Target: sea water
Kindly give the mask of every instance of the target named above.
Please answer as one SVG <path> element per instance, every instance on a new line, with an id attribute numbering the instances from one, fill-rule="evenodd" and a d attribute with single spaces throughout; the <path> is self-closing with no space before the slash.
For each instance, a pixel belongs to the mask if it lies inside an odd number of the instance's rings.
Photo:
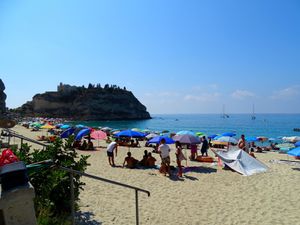
<path id="1" fill-rule="evenodd" d="M 215 134 L 221 134 L 225 132 L 235 132 L 239 138 L 242 133 L 249 137 L 250 136 L 255 136 L 253 137 L 262 136 L 276 138 L 286 136 L 300 136 L 300 132 L 295 132 L 293 128 L 300 128 L 300 114 L 256 114 L 256 119 L 253 120 L 249 114 L 233 114 L 229 115 L 229 118 L 223 118 L 218 114 L 174 114 L 170 115 L 164 114 L 151 115 L 153 119 L 144 120 L 104 121 L 82 122 L 78 121 L 75 123 L 79 123 L 93 127 L 109 127 L 122 130 L 125 129 L 138 128 L 142 130 L 147 129 L 154 131 L 160 131 L 167 130 L 171 132 L 177 132 L 183 130 L 189 130 L 195 132 L 202 132 L 208 135 Z"/>

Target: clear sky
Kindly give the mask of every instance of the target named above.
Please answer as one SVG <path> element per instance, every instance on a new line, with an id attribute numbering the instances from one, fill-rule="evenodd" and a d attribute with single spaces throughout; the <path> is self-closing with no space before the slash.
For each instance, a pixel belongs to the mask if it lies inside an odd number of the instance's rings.
<path id="1" fill-rule="evenodd" d="M 220 113 L 224 103 L 227 113 L 251 113 L 253 102 L 257 113 L 300 113 L 300 0 L 253 0 L 249 1 L 231 0 L 187 0 L 132 0 L 124 1 L 106 0 L 71 1 L 53 0 L 49 1 L 33 0 L 24 1 L 12 0 L 0 0 L 0 77 L 6 85 L 7 106 L 11 108 L 17 107 L 29 100 L 36 94 L 54 90 L 60 82 L 75 85 L 87 85 L 88 83 L 115 84 L 128 89 L 145 105 L 150 113 Z"/>

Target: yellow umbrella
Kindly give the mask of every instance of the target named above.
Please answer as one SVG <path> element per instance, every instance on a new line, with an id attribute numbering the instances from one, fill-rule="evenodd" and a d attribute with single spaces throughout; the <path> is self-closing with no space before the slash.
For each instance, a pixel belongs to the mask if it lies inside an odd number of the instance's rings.
<path id="1" fill-rule="evenodd" d="M 43 129 L 53 129 L 56 127 L 49 124 L 46 124 L 40 127 Z"/>

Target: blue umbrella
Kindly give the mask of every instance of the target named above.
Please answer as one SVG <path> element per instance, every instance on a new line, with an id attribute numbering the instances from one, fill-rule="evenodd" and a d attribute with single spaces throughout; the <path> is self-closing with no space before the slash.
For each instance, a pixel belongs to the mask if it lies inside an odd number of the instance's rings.
<path id="1" fill-rule="evenodd" d="M 166 144 L 172 144 L 176 142 L 172 139 L 166 136 L 157 136 L 153 138 L 148 141 L 148 143 L 152 143 L 159 144 L 163 138 L 164 139 L 166 140 Z"/>
<path id="2" fill-rule="evenodd" d="M 225 136 L 219 135 L 218 135 L 216 136 L 212 139 L 217 140 L 220 138 Z"/>
<path id="3" fill-rule="evenodd" d="M 185 130 L 184 130 L 177 132 L 176 135 L 191 135 L 195 136 L 195 133 L 191 131 Z"/>
<path id="4" fill-rule="evenodd" d="M 70 128 L 70 125 L 65 124 L 65 125 L 60 126 L 60 129 L 66 129 Z"/>
<path id="5" fill-rule="evenodd" d="M 245 140 L 249 142 L 253 142 L 258 141 L 260 140 L 256 137 L 246 137 Z"/>
<path id="6" fill-rule="evenodd" d="M 219 135 L 216 134 L 211 134 L 213 135 L 209 135 L 208 138 L 213 139 Z"/>
<path id="7" fill-rule="evenodd" d="M 64 125 L 60 123 L 61 124 L 56 124 L 55 127 L 57 128 L 59 128 Z"/>
<path id="8" fill-rule="evenodd" d="M 116 137 L 127 137 L 140 138 L 145 137 L 145 134 L 140 132 L 129 130 L 125 130 L 121 131 L 114 135 Z"/>
<path id="9" fill-rule="evenodd" d="M 91 130 L 90 128 L 86 128 L 81 130 L 80 130 L 77 135 L 76 134 L 75 140 L 81 140 L 82 137 L 87 135 L 90 134 Z"/>
<path id="10" fill-rule="evenodd" d="M 62 138 L 67 138 L 74 133 L 75 129 L 76 128 L 70 128 L 66 130 L 59 136 Z"/>
<path id="11" fill-rule="evenodd" d="M 231 137 L 236 136 L 236 134 L 231 132 L 226 132 L 221 135 L 223 136 L 227 136 Z"/>
<path id="12" fill-rule="evenodd" d="M 289 155 L 291 155 L 296 157 L 300 157 L 300 147 L 298 147 L 296 148 L 291 150 L 286 153 Z"/>
<path id="13" fill-rule="evenodd" d="M 298 147 L 300 146 L 300 141 L 299 141 L 295 143 L 295 146 Z"/>

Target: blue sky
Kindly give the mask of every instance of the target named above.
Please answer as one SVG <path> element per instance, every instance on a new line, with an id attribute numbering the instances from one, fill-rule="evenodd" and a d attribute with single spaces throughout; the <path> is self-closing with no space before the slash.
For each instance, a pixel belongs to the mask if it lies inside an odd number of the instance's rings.
<path id="1" fill-rule="evenodd" d="M 221 113 L 223 103 L 228 113 L 251 113 L 253 102 L 257 113 L 300 113 L 300 2 L 296 0 L 278 1 L 257 0 L 247 1 L 230 0 L 226 1 L 179 0 L 123 1 L 78 1 L 74 0 L 68 1 L 54 0 L 50 1 L 28 0 L 30 1 L 2 0 L 0 4 L 0 77 L 6 84 L 7 106 L 13 108 L 21 105 L 32 98 L 35 94 L 56 89 L 57 85 L 61 82 L 73 85 L 85 85 L 89 83 L 114 84 L 127 87 L 147 108 L 150 113 Z"/>

